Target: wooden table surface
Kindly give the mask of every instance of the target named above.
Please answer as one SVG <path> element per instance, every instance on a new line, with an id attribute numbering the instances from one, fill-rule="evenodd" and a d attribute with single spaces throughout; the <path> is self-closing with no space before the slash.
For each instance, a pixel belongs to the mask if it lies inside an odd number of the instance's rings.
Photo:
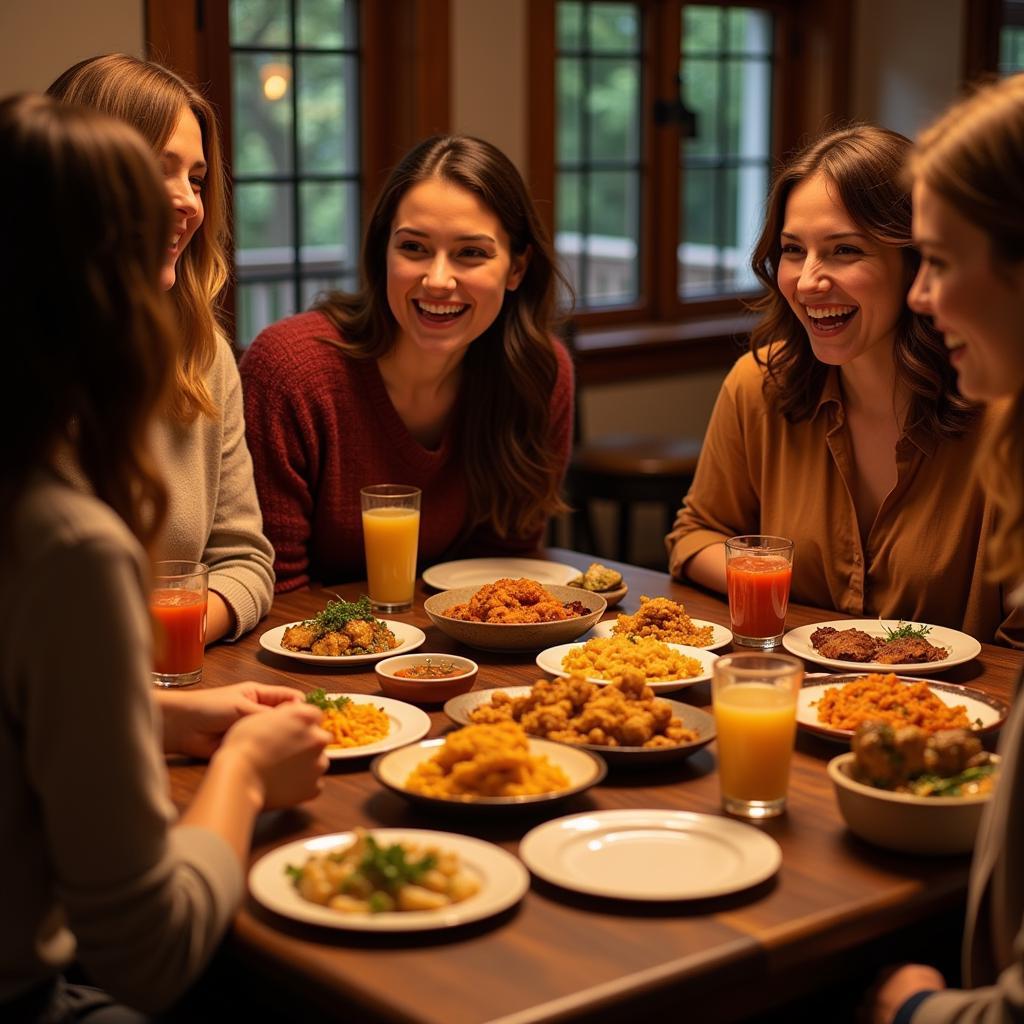
<path id="1" fill-rule="evenodd" d="M 354 1021 L 387 1020 L 442 1024 L 568 1020 L 638 1020 L 650 1013 L 687 1008 L 687 1020 L 740 1019 L 788 993 L 810 988 L 828 964 L 869 942 L 957 905 L 965 889 L 969 858 L 915 858 L 873 849 L 845 831 L 824 766 L 839 745 L 800 733 L 792 769 L 787 815 L 759 826 L 783 848 L 783 865 L 775 878 L 741 894 L 705 901 L 659 905 L 606 901 L 564 892 L 535 879 L 521 905 L 493 919 L 446 932 L 391 936 L 320 929 L 276 918 L 249 898 L 239 912 L 229 943 L 230 954 L 245 963 L 248 975 L 295 1002 L 297 1020 L 322 1014 Z M 299 809 L 262 816 L 254 842 L 253 858 L 293 839 L 350 829 L 353 825 L 433 828 L 478 836 L 515 853 L 520 836 L 545 818 L 595 809 L 654 808 L 720 813 L 714 744 L 684 762 L 640 770 L 612 768 L 603 784 L 552 812 L 497 818 L 449 817 L 417 808 L 377 785 L 363 760 L 333 766 L 320 797 Z M 277 597 L 271 614 L 247 639 L 208 650 L 203 685 L 216 686 L 246 679 L 347 692 L 378 693 L 372 665 L 338 671 L 284 658 L 259 649 L 258 635 L 266 629 L 316 613 L 328 598 L 316 589 Z M 641 594 L 681 599 L 692 616 L 728 624 L 726 604 L 714 595 L 674 583 L 662 573 L 621 565 L 630 588 L 621 610 L 635 611 Z M 938 678 L 980 688 L 1008 700 L 1020 656 L 1013 651 L 986 645 L 979 659 L 941 673 Z M 477 687 L 521 685 L 542 676 L 532 658 L 462 650 L 481 664 Z M 455 652 L 461 648 L 434 627 L 421 609 L 430 588 L 419 587 L 414 611 L 392 617 L 425 629 L 424 651 Z M 186 804 L 202 775 L 202 764 L 178 762 L 171 765 L 172 796 Z M 791 605 L 787 628 L 839 616 Z M 670 695 L 699 706 L 711 704 L 708 683 Z M 588 556 L 551 548 L 547 557 L 582 567 Z M 433 737 L 452 727 L 440 708 L 430 708 Z M 333 588 L 349 599 L 364 589 L 357 584 Z"/>

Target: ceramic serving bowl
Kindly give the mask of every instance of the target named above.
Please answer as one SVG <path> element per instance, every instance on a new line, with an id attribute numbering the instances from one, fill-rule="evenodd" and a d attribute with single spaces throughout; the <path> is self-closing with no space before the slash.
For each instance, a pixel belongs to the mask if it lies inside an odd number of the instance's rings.
<path id="1" fill-rule="evenodd" d="M 471 659 L 456 655 L 421 653 L 415 653 L 389 658 L 376 664 L 375 669 L 380 689 L 386 696 L 414 703 L 442 703 L 471 690 L 478 674 L 478 665 Z M 447 678 L 427 679 L 408 678 L 396 675 L 397 672 L 417 668 L 427 664 L 449 666 L 459 670 L 459 674 Z"/>
<path id="2" fill-rule="evenodd" d="M 600 618 L 607 606 L 605 599 L 598 594 L 574 587 L 549 585 L 545 589 L 561 602 L 579 601 L 587 610 L 585 614 L 568 619 L 550 622 L 513 624 L 479 623 L 452 618 L 445 613 L 449 608 L 469 601 L 479 588 L 467 587 L 449 590 L 425 599 L 424 609 L 430 619 L 442 632 L 467 646 L 483 650 L 501 652 L 535 651 L 575 640 L 589 630 Z"/>
<path id="3" fill-rule="evenodd" d="M 855 754 L 848 752 L 833 758 L 826 767 L 834 786 L 840 811 L 850 830 L 863 839 L 876 845 L 905 853 L 942 855 L 964 853 L 972 850 L 983 810 L 993 794 L 941 797 L 919 796 L 880 789 L 857 781 L 850 774 Z"/>

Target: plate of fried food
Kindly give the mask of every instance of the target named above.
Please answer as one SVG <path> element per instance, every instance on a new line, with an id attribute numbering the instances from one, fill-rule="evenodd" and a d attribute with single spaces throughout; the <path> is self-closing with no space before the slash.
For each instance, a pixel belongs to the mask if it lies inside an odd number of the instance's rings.
<path id="1" fill-rule="evenodd" d="M 831 668 L 912 675 L 936 673 L 975 658 L 981 651 L 981 644 L 968 634 L 946 627 L 892 620 L 858 620 L 852 619 L 818 623 L 793 629 L 783 636 L 783 645 L 791 654 Z"/>
<path id="2" fill-rule="evenodd" d="M 286 624 L 267 631 L 260 636 L 260 644 L 265 650 L 291 658 L 316 664 L 336 666 L 371 663 L 383 658 L 415 650 L 425 642 L 425 634 L 418 628 L 398 621 L 377 619 L 373 616 L 369 599 L 364 597 L 355 602 L 340 600 L 330 601 L 324 609 L 311 619 Z"/>
<path id="3" fill-rule="evenodd" d="M 443 809 L 497 810 L 555 804 L 588 789 L 602 780 L 607 770 L 604 760 L 586 750 L 529 736 L 516 721 L 504 721 L 491 724 L 474 724 L 455 731 L 440 739 L 426 740 L 380 755 L 371 763 L 371 771 L 381 784 L 415 803 Z"/>
<path id="4" fill-rule="evenodd" d="M 320 726 L 332 734 L 333 741 L 325 748 L 329 759 L 339 760 L 373 756 L 420 739 L 430 730 L 430 718 L 425 712 L 405 702 L 380 696 L 327 693 L 321 688 L 305 694 L 305 701 L 320 708 L 324 714 Z"/>
<path id="5" fill-rule="evenodd" d="M 497 846 L 476 838 L 440 831 L 395 828 L 357 829 L 352 831 L 302 839 L 280 846 L 261 857 L 249 871 L 249 888 L 256 900 L 274 913 L 301 922 L 345 930 L 385 932 L 407 932 L 447 928 L 491 917 L 518 903 L 529 888 L 529 873 L 518 859 Z"/>
<path id="6" fill-rule="evenodd" d="M 683 604 L 666 598 L 653 598 L 643 595 L 640 599 L 640 608 L 633 614 L 619 614 L 616 619 L 599 622 L 592 631 L 592 635 L 602 637 L 616 635 L 648 637 L 668 643 L 673 643 L 716 651 L 732 642 L 733 634 L 727 627 L 709 621 L 691 618 L 686 612 Z"/>
<path id="7" fill-rule="evenodd" d="M 462 725 L 491 723 L 510 720 L 518 722 L 529 735 L 581 747 L 599 754 L 609 763 L 647 764 L 687 758 L 715 738 L 714 718 L 708 713 L 690 705 L 654 696 L 638 672 L 634 672 L 603 688 L 580 677 L 542 679 L 529 686 L 473 691 L 454 697 L 443 706 L 450 719 Z"/>
<path id="8" fill-rule="evenodd" d="M 536 664 L 544 671 L 559 677 L 577 675 L 599 685 L 606 685 L 631 673 L 637 673 L 651 690 L 658 693 L 671 692 L 711 679 L 713 665 L 718 656 L 704 649 L 659 641 L 648 637 L 614 635 L 593 638 L 582 644 L 563 644 L 544 650 L 537 655 Z"/>
<path id="9" fill-rule="evenodd" d="M 965 729 L 980 733 L 1000 728 L 1008 712 L 1006 704 L 982 691 L 952 684 L 901 677 L 894 674 L 869 673 L 861 675 L 840 675 L 810 678 L 805 681 L 798 696 L 797 724 L 806 730 L 831 739 L 848 741 L 863 722 L 879 722 L 899 726 L 916 726 L 928 734 L 949 729 Z"/>
<path id="10" fill-rule="evenodd" d="M 535 580 L 523 578 L 503 578 L 478 588 L 470 587 L 449 590 L 425 599 L 424 610 L 433 623 L 447 635 L 470 647 L 499 652 L 537 650 L 548 645 L 567 642 L 580 636 L 592 627 L 607 607 L 604 597 L 580 588 L 553 585 L 545 586 Z"/>

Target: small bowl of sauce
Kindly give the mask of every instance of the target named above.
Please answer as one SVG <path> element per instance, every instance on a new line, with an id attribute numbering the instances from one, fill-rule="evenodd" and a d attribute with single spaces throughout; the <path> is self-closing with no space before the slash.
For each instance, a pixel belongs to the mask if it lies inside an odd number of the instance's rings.
<path id="1" fill-rule="evenodd" d="M 414 703 L 442 703 L 472 689 L 478 672 L 478 664 L 468 658 L 456 655 L 422 653 L 418 652 L 394 657 L 379 661 L 375 667 L 379 686 L 385 696 Z"/>

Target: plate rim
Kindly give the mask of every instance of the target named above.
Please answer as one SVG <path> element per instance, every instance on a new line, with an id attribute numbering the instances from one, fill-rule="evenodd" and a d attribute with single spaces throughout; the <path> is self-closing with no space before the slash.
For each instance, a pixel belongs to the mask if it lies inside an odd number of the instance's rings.
<path id="1" fill-rule="evenodd" d="M 555 566 L 570 572 L 565 581 L 560 582 L 550 581 L 554 585 L 567 585 L 567 580 L 579 575 L 581 570 L 562 562 L 535 558 L 511 556 L 507 558 L 492 558 L 482 557 L 450 560 L 430 566 L 422 571 L 421 578 L 425 584 L 440 592 L 467 586 L 474 586 L 479 587 L 502 577 L 498 576 L 492 577 L 477 583 L 460 583 L 453 585 L 443 585 L 431 581 L 431 577 L 436 578 L 438 571 L 442 571 L 456 565 L 465 565 L 473 563 L 509 561 L 539 563 L 548 566 Z M 558 575 L 564 575 L 563 571 Z"/>
<path id="2" fill-rule="evenodd" d="M 733 635 L 731 629 L 711 620 L 704 620 L 690 616 L 691 621 L 698 626 L 712 626 L 717 631 L 721 630 L 726 634 L 725 638 L 714 642 L 708 646 L 695 649 L 715 652 L 732 643 Z M 611 627 L 615 622 L 619 614 L 630 614 L 618 612 L 614 619 L 604 619 L 595 624 L 591 631 L 596 636 L 611 636 Z M 608 623 L 608 632 L 595 632 L 600 628 L 604 627 Z"/>
<path id="3" fill-rule="evenodd" d="M 983 735 L 1000 729 L 1005 722 L 1010 710 L 1008 704 L 999 698 L 968 686 L 938 680 L 922 679 L 897 674 L 897 680 L 909 684 L 923 682 L 931 689 L 956 696 L 961 695 L 990 707 L 1000 716 L 996 721 L 980 728 L 970 730 L 977 735 Z M 846 743 L 850 741 L 854 734 L 854 730 L 841 730 L 826 726 L 816 722 L 808 722 L 801 719 L 800 714 L 801 707 L 798 698 L 797 713 L 797 726 L 805 731 L 829 740 Z M 844 685 L 836 680 L 870 674 L 866 672 L 849 672 L 832 675 L 826 678 L 819 676 L 804 679 L 801 685 L 801 692 L 817 687 Z"/>
<path id="4" fill-rule="evenodd" d="M 869 625 L 876 628 L 887 624 L 895 626 L 900 622 L 917 622 L 917 620 L 900 620 L 889 617 L 870 619 L 860 618 L 822 621 L 795 627 L 784 634 L 782 644 L 786 651 L 813 663 L 840 670 L 856 672 L 891 672 L 901 675 L 919 675 L 940 673 L 948 669 L 975 659 L 982 651 L 981 643 L 971 635 L 951 627 L 922 622 L 918 624 L 950 632 L 965 640 L 973 653 L 954 656 L 936 662 L 910 663 L 887 665 L 876 662 L 866 662 L 862 663 L 825 658 L 816 651 L 810 643 L 811 632 L 818 628 L 830 626 L 834 628 L 858 628 L 868 632 Z M 806 638 L 794 638 L 794 634 L 800 634 L 807 631 Z"/>
<path id="5" fill-rule="evenodd" d="M 390 657 L 413 652 L 426 642 L 426 634 L 419 627 L 396 620 L 380 619 L 394 632 L 393 627 L 397 625 L 403 630 L 411 631 L 412 635 L 408 641 L 402 641 L 399 646 L 386 652 L 371 654 L 344 656 L 314 655 L 308 652 L 288 651 L 281 646 L 280 639 L 285 630 L 309 620 L 297 620 L 279 625 L 264 631 L 259 638 L 260 647 L 270 653 L 311 664 L 336 667 L 342 667 L 346 665 L 367 664 Z M 270 635 L 279 631 L 280 635 L 274 642 L 267 639 Z"/>
<path id="6" fill-rule="evenodd" d="M 501 913 L 520 902 L 529 890 L 530 873 L 519 859 L 498 845 L 476 837 L 442 830 L 393 827 L 369 827 L 367 833 L 400 842 L 405 836 L 414 836 L 420 841 L 435 841 L 440 845 L 454 841 L 454 845 L 477 851 L 490 860 L 491 868 L 498 863 L 507 873 L 507 880 L 491 881 L 496 888 L 487 904 L 467 914 L 453 911 L 460 903 L 439 911 L 423 912 L 434 916 L 427 919 L 412 913 L 362 916 L 345 915 L 306 901 L 295 892 L 296 904 L 292 905 L 290 899 L 276 900 L 272 894 L 268 902 L 257 888 L 263 889 L 263 876 L 280 867 L 282 875 L 285 858 L 303 854 L 310 842 L 354 836 L 354 830 L 310 836 L 277 846 L 260 856 L 250 867 L 246 876 L 248 893 L 257 903 L 281 917 L 321 927 L 351 931 L 387 933 L 428 931 L 449 928 L 486 919 Z M 454 850 L 461 858 L 464 851 Z M 487 881 L 487 872 L 481 872 Z"/>
<path id="7" fill-rule="evenodd" d="M 339 691 L 326 693 L 328 700 L 343 696 L 353 699 L 355 703 L 366 704 L 383 702 L 385 711 L 388 707 L 403 706 L 403 712 L 416 722 L 410 726 L 415 735 L 399 738 L 391 733 L 383 739 L 363 746 L 351 747 L 325 747 L 325 753 L 330 761 L 336 761 L 375 756 L 421 740 L 429 731 L 432 723 L 430 717 L 421 709 L 408 702 L 380 695 L 357 693 L 345 693 Z M 390 742 L 397 739 L 395 743 Z"/>
<path id="8" fill-rule="evenodd" d="M 683 900 L 709 899 L 744 891 L 774 876 L 780 869 L 783 859 L 782 849 L 774 838 L 750 825 L 724 816 L 691 811 L 645 808 L 617 808 L 567 816 L 542 823 L 526 833 L 520 841 L 518 851 L 520 858 L 533 874 L 545 881 L 565 889 L 597 897 L 644 902 L 675 902 Z M 670 895 L 638 894 L 624 890 L 611 891 L 606 888 L 586 884 L 580 876 L 553 872 L 537 866 L 535 846 L 549 834 L 565 831 L 575 821 L 588 818 L 599 823 L 607 821 L 610 827 L 619 823 L 621 828 L 631 818 L 689 820 L 707 829 L 713 822 L 715 828 L 745 836 L 753 844 L 761 846 L 770 864 L 739 884 L 726 880 L 713 890 L 701 892 L 675 890 Z"/>
<path id="9" fill-rule="evenodd" d="M 685 656 L 696 657 L 704 664 L 702 657 L 711 659 L 708 669 L 698 676 L 682 680 L 667 680 L 655 682 L 648 681 L 646 685 L 657 695 L 685 689 L 711 680 L 714 662 L 720 657 L 709 649 L 669 643 L 668 646 Z M 541 664 L 541 658 L 561 648 L 582 645 L 580 639 L 563 644 L 554 645 L 539 652 L 535 658 L 535 664 L 543 671 L 561 678 L 567 678 L 572 674 L 563 669 L 553 670 Z M 611 680 L 592 677 L 584 677 L 589 681 L 602 686 L 610 685 Z"/>

